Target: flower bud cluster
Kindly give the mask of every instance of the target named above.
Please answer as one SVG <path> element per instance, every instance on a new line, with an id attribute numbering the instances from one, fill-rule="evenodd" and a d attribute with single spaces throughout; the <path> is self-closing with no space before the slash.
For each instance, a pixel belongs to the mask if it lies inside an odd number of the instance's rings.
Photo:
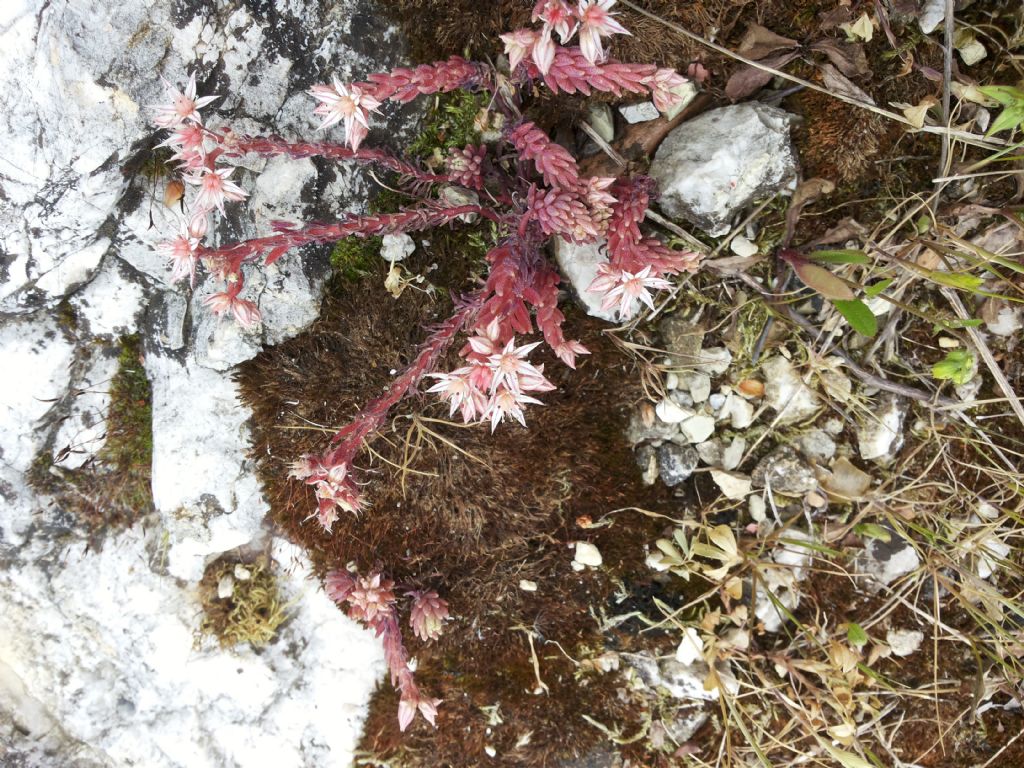
<path id="1" fill-rule="evenodd" d="M 336 570 L 328 573 L 325 580 L 325 588 L 329 598 L 340 606 L 346 605 L 349 617 L 365 625 L 381 637 L 392 683 L 400 692 L 398 716 L 400 730 L 405 731 L 418 712 L 432 725 L 436 725 L 437 707 L 442 701 L 423 695 L 415 681 L 401 634 L 393 582 L 376 573 L 366 576 L 355 576 L 344 570 Z M 412 602 L 410 613 L 410 624 L 415 635 L 425 642 L 440 637 L 444 621 L 449 617 L 448 604 L 433 590 L 408 592 Z"/>

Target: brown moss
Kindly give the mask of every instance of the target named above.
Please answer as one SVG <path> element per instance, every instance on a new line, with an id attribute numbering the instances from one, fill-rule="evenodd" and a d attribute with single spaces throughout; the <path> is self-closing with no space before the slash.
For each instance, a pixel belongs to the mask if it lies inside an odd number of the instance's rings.
<path id="1" fill-rule="evenodd" d="M 326 435 L 301 425 L 341 426 L 407 362 L 428 323 L 444 314 L 448 306 L 410 290 L 394 301 L 382 290 L 383 267 L 358 282 L 334 285 L 324 302 L 321 318 L 305 335 L 267 351 L 240 368 L 242 397 L 254 408 L 254 452 L 276 523 L 307 549 L 320 573 L 354 561 L 361 571 L 381 569 L 405 587 L 436 587 L 449 602 L 454 619 L 439 642 L 427 647 L 408 637 L 410 650 L 419 660 L 418 678 L 425 689 L 444 698 L 437 731 L 419 725 L 403 737 L 398 734 L 393 691 L 384 688 L 374 700 L 363 746 L 385 757 L 401 751 L 405 765 L 476 765 L 487 759 L 482 752 L 486 740 L 516 765 L 543 765 L 549 756 L 582 754 L 602 737 L 579 716 L 586 712 L 599 721 L 627 723 L 630 717 L 615 691 L 615 678 L 574 679 L 575 667 L 554 644 L 555 640 L 570 654 L 605 647 L 593 611 L 618 612 L 610 603 L 616 579 L 633 575 L 641 587 L 646 581 L 643 544 L 661 535 L 659 524 L 635 512 L 615 515 L 608 526 L 584 529 L 575 522 L 584 515 L 597 522 L 613 509 L 634 505 L 670 512 L 673 504 L 665 488 L 645 489 L 622 435 L 627 408 L 641 395 L 634 371 L 587 317 L 571 316 L 568 335 L 581 337 L 593 353 L 574 372 L 549 359 L 546 370 L 558 388 L 529 413 L 529 429 L 502 426 L 493 437 L 484 426 L 466 428 L 430 420 L 448 416 L 433 399 L 403 402 L 390 427 L 361 458 L 360 470 L 373 506 L 364 515 L 339 519 L 331 536 L 309 519 L 314 499 L 304 486 L 286 479 L 288 463 L 302 453 L 324 449 Z M 592 540 L 605 556 L 605 571 L 576 574 L 569 568 L 572 541 Z M 459 285 L 472 265 L 434 253 L 421 256 L 441 266 L 431 277 L 444 285 Z M 499 703 L 506 722 L 484 740 L 481 708 Z M 527 632 L 534 633 L 541 674 L 551 691 L 538 697 Z M 521 578 L 537 582 L 537 593 L 518 589 Z M 530 747 L 514 747 L 526 731 L 533 734 Z M 458 451 L 444 445 L 439 437 L 458 446 Z"/>

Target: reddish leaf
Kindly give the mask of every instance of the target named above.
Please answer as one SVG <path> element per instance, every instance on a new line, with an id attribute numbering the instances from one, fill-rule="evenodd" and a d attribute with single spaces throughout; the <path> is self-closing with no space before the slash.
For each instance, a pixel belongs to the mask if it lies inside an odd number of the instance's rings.
<path id="1" fill-rule="evenodd" d="M 826 298 L 833 300 L 854 301 L 855 295 L 843 280 L 824 268 L 808 262 L 794 261 L 792 265 L 799 278 L 808 286 Z"/>

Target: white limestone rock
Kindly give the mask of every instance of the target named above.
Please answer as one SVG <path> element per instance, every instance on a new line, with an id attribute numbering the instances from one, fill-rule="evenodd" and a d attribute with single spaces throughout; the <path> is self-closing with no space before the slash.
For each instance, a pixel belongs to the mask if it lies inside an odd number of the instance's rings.
<path id="1" fill-rule="evenodd" d="M 39 765 L 123 766 L 130 765 L 197 767 L 275 765 L 296 768 L 311 765 L 348 767 L 358 738 L 366 700 L 384 669 L 381 650 L 370 634 L 345 617 L 309 579 L 311 566 L 291 544 L 275 539 L 272 549 L 280 586 L 293 618 L 280 629 L 280 638 L 258 654 L 246 646 L 224 651 L 217 647 L 192 647 L 200 612 L 195 591 L 159 573 L 161 531 L 136 527 L 123 534 L 115 546 L 87 550 L 84 542 L 64 552 L 61 567 L 52 573 L 33 565 L 0 571 L 0 607 L 7 625 L 0 642 L 0 657 L 7 674 L 0 674 L 0 700 L 9 699 L 13 682 L 19 689 L 17 718 L 34 730 L 29 735 L 52 739 L 50 758 Z"/>
<path id="2" fill-rule="evenodd" d="M 726 234 L 734 217 L 756 199 L 780 191 L 796 178 L 796 157 L 788 134 L 794 117 L 782 110 L 754 102 L 715 109 L 684 123 L 672 131 L 660 146 L 651 165 L 650 174 L 659 182 L 661 208 L 670 216 L 682 218 L 713 236 Z"/>
<path id="3" fill-rule="evenodd" d="M 152 384 L 153 444 L 152 482 L 154 506 L 164 516 L 168 538 L 168 570 L 176 577 L 197 583 L 209 558 L 249 542 L 259 533 L 268 507 L 261 494 L 253 468 L 246 457 L 249 449 L 248 412 L 238 401 L 237 388 L 229 375 L 211 370 L 189 360 L 185 364 L 173 358 L 154 355 L 146 358 L 146 369 Z"/>
<path id="4" fill-rule="evenodd" d="M 883 465 L 891 461 L 902 446 L 904 440 L 903 425 L 907 409 L 906 403 L 896 396 L 884 396 L 881 400 L 877 408 L 871 410 L 857 428 L 858 447 L 861 457 L 866 460 L 872 460 Z"/>
<path id="5" fill-rule="evenodd" d="M 618 110 L 627 123 L 632 124 L 654 120 L 660 117 L 660 114 L 653 102 L 648 101 L 620 106 Z"/>
<path id="6" fill-rule="evenodd" d="M 572 286 L 580 304 L 590 316 L 611 322 L 616 322 L 617 313 L 615 309 L 602 309 L 602 295 L 586 290 L 597 276 L 597 270 L 599 265 L 607 262 L 604 242 L 580 245 L 557 237 L 554 241 L 553 248 L 556 260 L 562 273 Z"/>
<path id="7" fill-rule="evenodd" d="M 816 393 L 805 384 L 790 361 L 781 356 L 774 356 L 762 363 L 762 371 L 765 381 L 765 404 L 776 411 L 778 423 L 785 424 L 801 422 L 816 414 L 822 405 Z"/>
<path id="8" fill-rule="evenodd" d="M 863 551 L 853 560 L 853 572 L 863 578 L 869 591 L 876 592 L 918 569 L 920 565 L 920 557 L 911 543 L 897 534 L 894 530 L 889 529 L 889 542 L 879 538 L 868 538 Z"/>
<path id="9" fill-rule="evenodd" d="M 74 295 L 70 302 L 77 316 L 89 333 L 98 336 L 113 336 L 136 333 L 138 327 L 139 317 L 145 305 L 146 287 L 127 273 L 128 269 L 116 258 L 108 258 L 88 284 Z"/>

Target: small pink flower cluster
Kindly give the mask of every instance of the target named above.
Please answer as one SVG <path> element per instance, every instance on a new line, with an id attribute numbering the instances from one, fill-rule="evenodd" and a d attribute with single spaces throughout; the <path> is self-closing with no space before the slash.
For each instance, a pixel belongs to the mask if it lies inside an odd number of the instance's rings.
<path id="1" fill-rule="evenodd" d="M 426 391 L 439 394 L 450 404 L 450 416 L 458 411 L 467 423 L 479 418 L 491 421 L 492 433 L 501 420 L 512 417 L 525 427 L 523 404 L 538 404 L 542 402 L 526 393 L 552 391 L 555 387 L 544 377 L 543 366 L 533 366 L 526 358 L 541 342 L 534 342 L 516 347 L 514 335 L 504 342 L 502 324 L 496 318 L 470 338 L 462 354 L 469 364 L 449 373 L 432 373 L 427 375 L 438 381 Z"/>
<path id="2" fill-rule="evenodd" d="M 401 634 L 393 582 L 376 572 L 369 576 L 353 576 L 345 570 L 336 570 L 326 574 L 325 587 L 328 596 L 339 606 L 346 604 L 349 617 L 364 624 L 382 638 L 392 683 L 400 692 L 398 715 L 400 730 L 405 731 L 418 712 L 432 725 L 436 726 L 437 707 L 442 700 L 423 696 L 415 681 Z M 431 641 L 440 636 L 444 622 L 449 616 L 448 605 L 434 590 L 408 592 L 412 602 L 410 613 L 410 624 L 415 635 L 424 641 Z"/>
<path id="3" fill-rule="evenodd" d="M 616 182 L 612 189 L 616 198 L 606 231 L 609 262 L 599 265 L 597 277 L 587 290 L 603 295 L 602 308 L 608 309 L 616 308 L 621 318 L 626 319 L 633 315 L 641 302 L 653 309 L 654 305 L 649 289 L 664 290 L 672 287 L 663 277 L 697 269 L 699 257 L 697 253 L 672 251 L 655 238 L 644 237 L 638 226 L 644 218 L 654 183 L 650 178 L 641 177 Z"/>
<path id="4" fill-rule="evenodd" d="M 342 122 L 345 130 L 346 142 L 353 150 L 357 150 L 369 132 L 369 117 L 385 100 L 406 103 L 421 95 L 450 92 L 480 79 L 483 74 L 480 66 L 458 57 L 452 57 L 448 60 L 431 65 L 422 65 L 414 69 L 398 68 L 389 73 L 375 74 L 366 82 L 347 85 L 332 77 L 332 85 L 315 85 L 308 92 L 320 102 L 313 112 L 325 118 L 320 129 Z"/>
<path id="5" fill-rule="evenodd" d="M 201 244 L 208 230 L 208 216 L 216 208 L 223 216 L 225 201 L 243 201 L 248 194 L 229 178 L 235 169 L 230 167 L 218 168 L 215 163 L 223 153 L 224 136 L 205 127 L 199 110 L 220 97 L 214 96 L 196 97 L 196 81 L 193 72 L 183 92 L 168 83 L 169 102 L 154 106 L 154 125 L 170 131 L 170 135 L 161 145 L 174 149 L 172 157 L 181 167 L 184 181 L 198 188 L 190 214 L 183 222 L 178 237 L 158 246 L 158 250 L 172 261 L 172 280 L 177 281 L 188 276 L 194 285 L 197 262 L 202 251 Z M 228 282 L 227 290 L 207 296 L 204 302 L 217 315 L 231 314 L 244 327 L 253 327 L 260 322 L 260 312 L 255 303 L 239 297 L 243 286 L 239 271 L 226 271 L 223 276 Z"/>
<path id="6" fill-rule="evenodd" d="M 575 9 L 565 0 L 538 0 L 532 14 L 532 21 L 543 21 L 543 26 L 539 32 L 526 28 L 502 35 L 512 71 L 529 55 L 542 74 L 547 74 L 555 60 L 556 47 L 551 34 L 556 33 L 564 46 L 579 30 L 579 46 L 583 54 L 590 63 L 597 63 L 605 58 L 601 38 L 616 34 L 631 34 L 608 12 L 616 0 L 580 0 Z"/>
<path id="7" fill-rule="evenodd" d="M 362 507 L 363 502 L 346 464 L 325 465 L 318 457 L 304 456 L 292 463 L 289 477 L 303 481 L 313 486 L 318 503 L 316 515 L 322 527 L 329 533 L 338 517 L 338 510 L 357 515 Z"/>

